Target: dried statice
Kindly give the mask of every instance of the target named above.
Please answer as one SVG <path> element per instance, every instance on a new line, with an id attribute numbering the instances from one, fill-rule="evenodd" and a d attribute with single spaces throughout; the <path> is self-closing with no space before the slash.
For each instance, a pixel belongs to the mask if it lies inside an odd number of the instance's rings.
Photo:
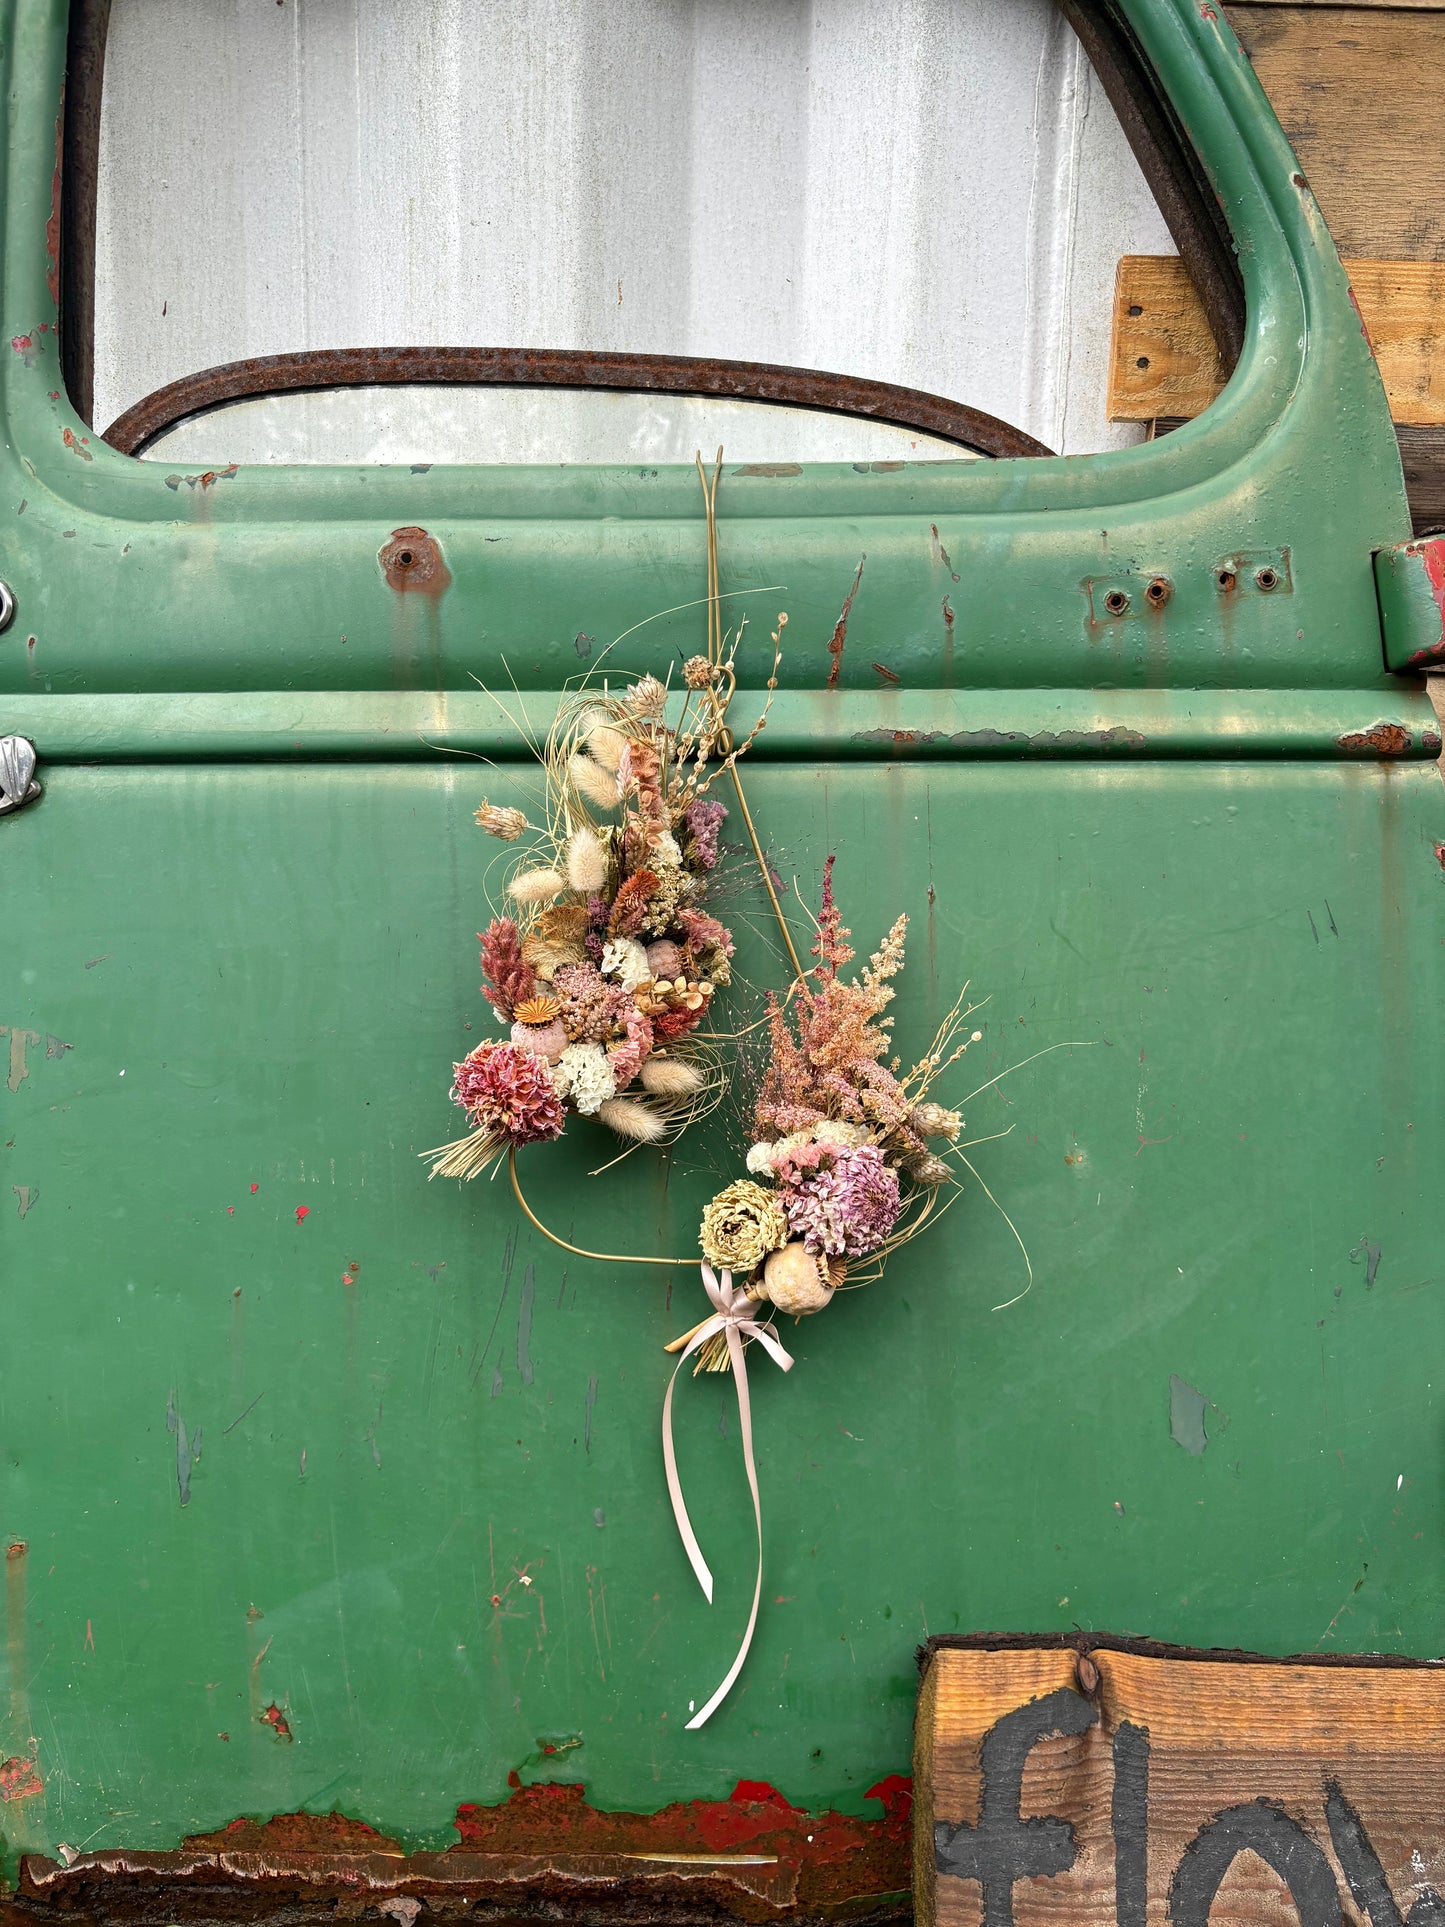
<path id="1" fill-rule="evenodd" d="M 688 805 L 682 816 L 689 834 L 685 853 L 688 862 L 696 869 L 709 872 L 716 867 L 719 857 L 718 845 L 721 826 L 728 814 L 727 807 L 718 800 L 698 798 Z"/>
<path id="2" fill-rule="evenodd" d="M 486 931 L 478 934 L 481 947 L 481 963 L 484 980 L 482 993 L 504 1019 L 512 1020 L 516 1005 L 532 995 L 535 987 L 535 973 L 522 954 L 518 926 L 512 918 L 492 919 Z"/>

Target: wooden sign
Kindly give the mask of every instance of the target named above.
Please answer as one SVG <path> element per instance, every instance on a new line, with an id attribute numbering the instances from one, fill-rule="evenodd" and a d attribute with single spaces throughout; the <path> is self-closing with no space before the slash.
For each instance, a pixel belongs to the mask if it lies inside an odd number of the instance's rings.
<path id="1" fill-rule="evenodd" d="M 1316 1927 L 1445 1927 L 1445 1666 L 1251 1661 L 1233 1656 L 1158 1657 L 1125 1650 L 976 1649 L 939 1643 L 927 1653 L 915 1746 L 915 1901 L 920 1927 Z"/>

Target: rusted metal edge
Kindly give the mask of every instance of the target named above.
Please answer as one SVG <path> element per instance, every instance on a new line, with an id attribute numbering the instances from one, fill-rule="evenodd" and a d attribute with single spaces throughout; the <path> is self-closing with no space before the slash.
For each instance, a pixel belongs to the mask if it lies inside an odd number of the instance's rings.
<path id="1" fill-rule="evenodd" d="M 1232 372 L 1243 346 L 1245 319 L 1244 289 L 1235 250 L 1226 220 L 1193 147 L 1153 67 L 1114 0 L 1056 0 L 1075 31 L 1103 87 L 1200 298 L 1227 372 Z"/>
<path id="2" fill-rule="evenodd" d="M 122 454 L 139 455 L 158 437 L 184 421 L 244 399 L 287 393 L 379 385 L 448 384 L 658 392 L 776 404 L 861 417 L 920 431 L 988 457 L 1046 456 L 1054 452 L 1022 431 L 976 408 L 922 391 L 839 374 L 762 363 L 627 352 L 454 346 L 307 350 L 228 363 L 179 379 L 135 403 L 110 425 L 103 438 Z"/>
<path id="3" fill-rule="evenodd" d="M 64 383 L 76 412 L 89 427 L 93 424 L 93 390 L 96 218 L 102 89 L 111 0 L 72 0 L 68 26 L 61 162 L 59 296 L 61 370 Z"/>

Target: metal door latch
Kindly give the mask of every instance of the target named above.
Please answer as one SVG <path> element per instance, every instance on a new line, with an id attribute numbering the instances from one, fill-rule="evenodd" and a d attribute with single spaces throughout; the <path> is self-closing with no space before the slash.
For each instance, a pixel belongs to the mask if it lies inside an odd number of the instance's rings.
<path id="1" fill-rule="evenodd" d="M 40 798 L 42 792 L 41 785 L 34 778 L 37 759 L 35 746 L 31 740 L 21 736 L 0 736 L 0 816 L 11 813 Z"/>

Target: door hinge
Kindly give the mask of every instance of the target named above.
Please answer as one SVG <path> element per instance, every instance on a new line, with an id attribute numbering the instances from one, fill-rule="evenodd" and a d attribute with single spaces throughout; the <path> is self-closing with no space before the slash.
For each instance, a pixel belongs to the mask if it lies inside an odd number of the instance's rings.
<path id="1" fill-rule="evenodd" d="M 1374 552 L 1374 566 L 1387 667 L 1399 671 L 1419 671 L 1445 665 L 1445 535 L 1431 535 Z"/>
<path id="2" fill-rule="evenodd" d="M 40 798 L 43 789 L 34 776 L 37 760 L 35 745 L 30 739 L 15 735 L 0 736 L 0 815 L 11 813 Z"/>

